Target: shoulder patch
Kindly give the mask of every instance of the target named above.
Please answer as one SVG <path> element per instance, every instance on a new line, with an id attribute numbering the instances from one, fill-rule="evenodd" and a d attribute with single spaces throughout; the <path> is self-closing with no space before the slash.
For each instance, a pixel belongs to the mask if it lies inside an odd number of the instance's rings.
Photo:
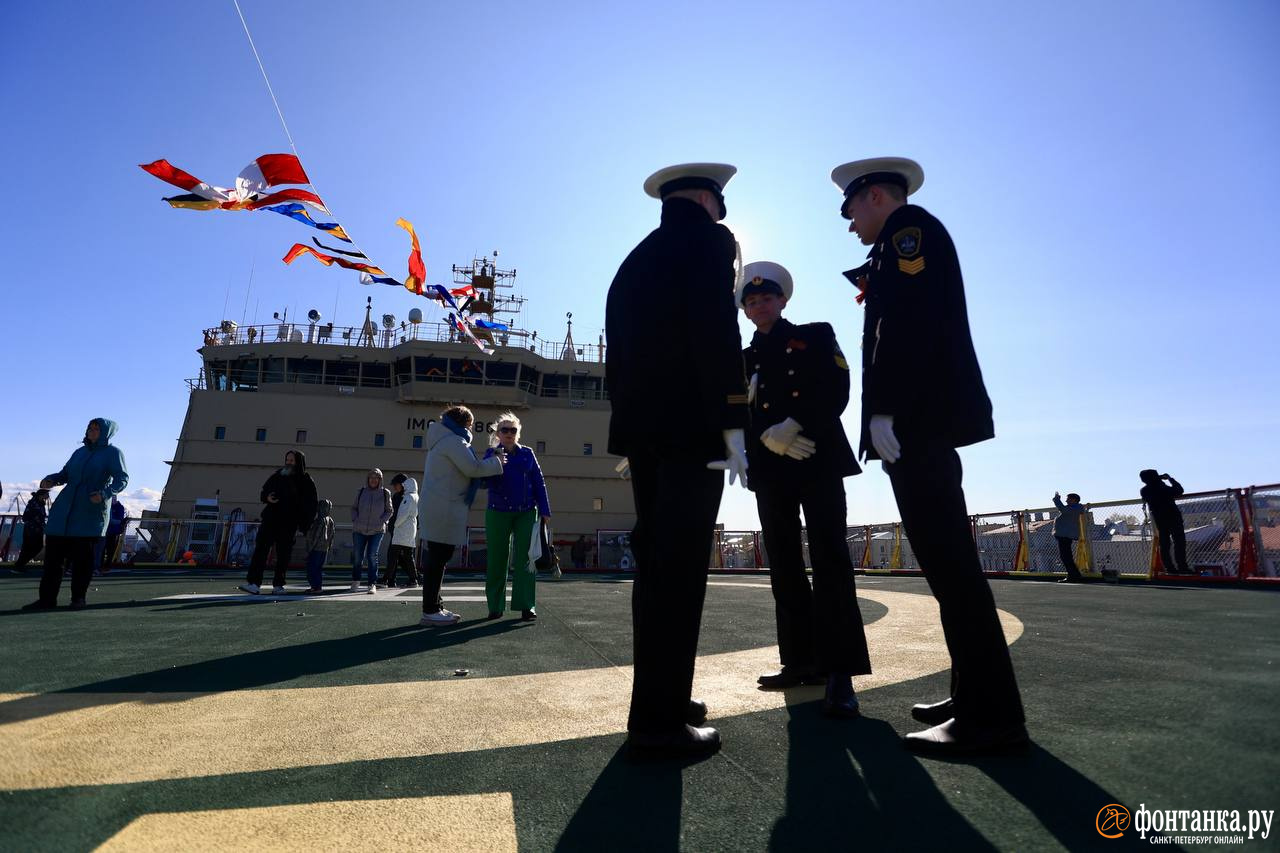
<path id="1" fill-rule="evenodd" d="M 849 365 L 837 343 L 834 350 L 834 361 L 837 367 L 842 370 L 847 371 L 849 370 Z"/>
<path id="2" fill-rule="evenodd" d="M 917 255 L 921 251 L 922 232 L 919 227 L 906 227 L 895 233 L 892 239 L 892 243 L 901 258 L 911 258 Z"/>

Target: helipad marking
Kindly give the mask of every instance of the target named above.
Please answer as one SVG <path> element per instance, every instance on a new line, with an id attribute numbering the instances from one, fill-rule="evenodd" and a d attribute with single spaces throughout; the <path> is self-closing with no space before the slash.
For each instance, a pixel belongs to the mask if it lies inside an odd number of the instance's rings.
<path id="1" fill-rule="evenodd" d="M 625 733 L 632 668 L 630 666 L 451 680 L 182 694 L 0 694 L 0 722 L 5 719 L 3 702 L 26 698 L 42 715 L 0 725 L 0 790 L 17 790 L 139 782 L 512 747 Z M 855 679 L 861 691 L 946 670 L 950 663 L 934 599 L 927 595 L 864 589 L 859 596 L 886 606 L 888 613 L 865 628 L 875 674 Z M 777 665 L 776 645 L 699 657 L 694 691 L 709 704 L 712 720 L 785 706 L 788 694 L 756 690 L 756 675 Z M 999 611 L 1007 639 L 1012 643 L 1022 634 L 1023 624 L 1010 613 Z M 876 716 L 875 696 L 863 696 L 863 710 Z M 404 726 L 409 718 L 433 720 L 432 726 Z M 820 687 L 790 695 L 818 699 Z"/>
<path id="2" fill-rule="evenodd" d="M 243 849 L 377 851 L 514 851 L 518 850 L 512 793 L 485 794 L 382 799 L 363 801 L 329 802 L 264 807 L 148 814 L 138 817 L 96 849 L 100 851 L 150 851 L 166 853 L 180 847 L 184 850 L 239 850 Z"/>

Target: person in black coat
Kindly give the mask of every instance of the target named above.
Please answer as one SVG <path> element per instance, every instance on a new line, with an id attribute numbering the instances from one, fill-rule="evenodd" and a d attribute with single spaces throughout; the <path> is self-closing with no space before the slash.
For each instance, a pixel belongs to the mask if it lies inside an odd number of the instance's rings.
<path id="1" fill-rule="evenodd" d="M 634 680 L 628 725 L 630 753 L 636 757 L 661 754 L 704 755 L 719 749 L 719 733 L 705 726 L 706 706 L 690 696 L 715 523 L 727 468 L 731 484 L 746 473 L 744 429 L 749 419 L 734 296 L 736 245 L 732 232 L 718 223 L 725 215 L 722 187 L 737 169 L 721 164 L 690 164 L 662 169 L 645 182 L 646 193 L 662 200 L 661 224 L 626 257 L 609 288 L 606 311 L 607 350 L 606 375 L 612 410 L 608 450 L 629 460 L 637 520 L 631 539 L 637 563 L 633 588 Z"/>
<path id="2" fill-rule="evenodd" d="M 1184 490 L 1177 480 L 1167 474 L 1160 474 L 1154 469 L 1144 469 L 1138 473 L 1144 485 L 1139 492 L 1156 527 L 1162 564 L 1166 574 L 1194 574 L 1187 560 L 1184 520 L 1175 500 L 1184 494 Z M 1163 484 L 1166 479 L 1170 485 Z"/>
<path id="3" fill-rule="evenodd" d="M 275 547 L 276 566 L 273 580 L 274 594 L 283 594 L 287 568 L 296 534 L 308 532 L 315 515 L 317 503 L 317 491 L 313 480 L 306 470 L 305 456 L 301 451 L 291 450 L 286 453 L 284 466 L 271 474 L 262 487 L 261 498 L 264 504 L 254 550 L 250 563 L 247 580 L 240 588 L 252 594 L 259 594 L 269 551 Z"/>
<path id="4" fill-rule="evenodd" d="M 39 489 L 32 493 L 22 515 L 23 523 L 23 539 L 19 555 L 11 568 L 16 571 L 21 570 L 44 549 L 44 534 L 48 513 L 47 506 L 50 492 L 46 489 Z"/>
<path id="5" fill-rule="evenodd" d="M 853 718 L 860 714 L 851 676 L 872 672 L 856 591 L 853 566 L 846 541 L 846 499 L 842 478 L 861 473 L 839 419 L 849 400 L 849 367 L 828 323 L 795 325 L 780 316 L 794 289 L 791 275 L 782 265 L 758 261 L 745 266 L 737 300 L 757 330 L 743 354 L 750 381 L 751 423 L 746 433 L 750 488 L 756 496 L 774 597 L 782 671 L 761 675 L 758 681 L 764 688 L 779 689 L 806 683 L 827 683 L 822 710 L 826 716 Z M 805 569 L 800 514 L 803 507 L 813 572 L 812 588 Z"/>
<path id="6" fill-rule="evenodd" d="M 922 208 L 905 201 L 923 182 L 923 172 L 918 163 L 904 158 L 874 158 L 837 166 L 831 177 L 844 196 L 840 211 L 862 243 L 872 247 L 866 264 L 845 274 L 859 286 L 865 299 L 861 451 L 867 459 L 880 459 L 890 478 L 906 533 L 937 602 L 952 663 L 951 695 L 944 701 L 913 707 L 912 716 L 932 727 L 903 738 L 909 749 L 946 754 L 973 754 L 1025 747 L 1027 739 L 1023 709 L 1009 652 L 989 585 L 981 569 L 964 498 L 961 461 L 955 449 L 994 437 L 992 410 L 971 339 L 962 277 L 955 247 L 942 223 Z"/>

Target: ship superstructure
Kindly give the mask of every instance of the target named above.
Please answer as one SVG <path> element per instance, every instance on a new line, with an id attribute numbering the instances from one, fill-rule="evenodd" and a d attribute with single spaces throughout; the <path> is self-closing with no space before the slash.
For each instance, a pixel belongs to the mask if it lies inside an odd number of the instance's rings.
<path id="1" fill-rule="evenodd" d="M 510 409 L 523 421 L 522 443 L 534 448 L 548 483 L 556 538 L 585 535 L 592 541 L 599 530 L 629 530 L 635 522 L 631 486 L 614 471 L 619 460 L 606 454 L 609 408 L 604 366 L 604 343 L 574 344 L 570 314 L 564 340 L 546 341 L 518 325 L 524 299 L 512 293 L 516 270 L 500 270 L 490 258 L 453 268 L 458 302 L 462 310 L 502 328 L 477 330 L 492 352 L 487 354 L 449 322 L 424 322 L 417 308 L 403 321 L 387 313 L 376 323 L 371 296 L 361 326 L 338 327 L 311 311 L 305 324 L 285 320 L 243 327 L 227 321 L 205 331 L 199 377 L 189 381 L 190 400 L 158 515 L 185 519 L 206 511 L 214 497 L 222 518 L 239 507 L 250 520 L 260 511 L 260 486 L 290 448 L 303 450 L 320 495 L 333 501 L 340 522 L 370 468 L 382 468 L 388 481 L 398 471 L 421 479 L 426 429 L 448 405 L 466 404 L 476 415 L 474 450 L 483 454 L 495 416 Z M 471 510 L 470 525 L 483 527 L 483 492 Z"/>

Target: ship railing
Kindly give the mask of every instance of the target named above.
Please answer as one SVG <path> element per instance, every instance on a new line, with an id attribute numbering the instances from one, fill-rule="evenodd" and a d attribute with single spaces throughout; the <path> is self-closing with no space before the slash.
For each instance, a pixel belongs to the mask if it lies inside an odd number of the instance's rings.
<path id="1" fill-rule="evenodd" d="M 1177 502 L 1183 516 L 1188 562 L 1197 579 L 1278 583 L 1280 576 L 1280 483 L 1184 494 Z M 111 557 L 119 565 L 189 564 L 223 568 L 246 566 L 255 546 L 259 523 L 226 516 L 184 519 L 156 518 L 129 519 Z M 1166 578 L 1158 531 L 1138 497 L 1086 503 L 1079 537 L 1073 547 L 1073 558 L 1083 574 L 1102 577 Z M 1055 507 L 976 513 L 969 520 L 982 570 L 991 575 L 1056 577 L 1064 575 L 1054 534 Z M 847 525 L 846 540 L 853 566 L 868 572 L 919 573 L 908 534 L 899 522 Z M 716 531 L 708 566 L 725 571 L 765 570 L 770 561 L 759 530 Z M 589 553 L 582 569 L 602 571 L 630 571 L 636 566 L 630 530 L 600 529 L 587 539 Z M 20 514 L 0 514 L 0 563 L 15 560 L 22 546 L 24 527 Z M 482 570 L 488 556 L 482 527 L 468 530 L 468 541 L 451 562 L 451 568 Z M 328 565 L 350 566 L 354 549 L 350 523 L 339 523 Z M 571 555 L 576 535 L 554 539 L 565 572 L 575 568 Z M 293 563 L 300 566 L 305 557 L 300 541 L 293 555 Z"/>
<path id="2" fill-rule="evenodd" d="M 233 324 L 203 330 L 204 347 L 288 343 L 305 343 L 385 349 L 416 341 L 439 343 L 470 343 L 470 339 L 448 324 L 440 322 L 411 324 L 403 322 L 391 328 L 340 327 L 329 324 L 276 322 L 272 323 L 241 326 Z M 531 352 L 545 359 L 560 361 L 603 362 L 604 349 L 601 345 L 539 339 L 535 333 L 492 331 L 485 342 L 499 352 L 505 349 L 518 349 Z"/>

